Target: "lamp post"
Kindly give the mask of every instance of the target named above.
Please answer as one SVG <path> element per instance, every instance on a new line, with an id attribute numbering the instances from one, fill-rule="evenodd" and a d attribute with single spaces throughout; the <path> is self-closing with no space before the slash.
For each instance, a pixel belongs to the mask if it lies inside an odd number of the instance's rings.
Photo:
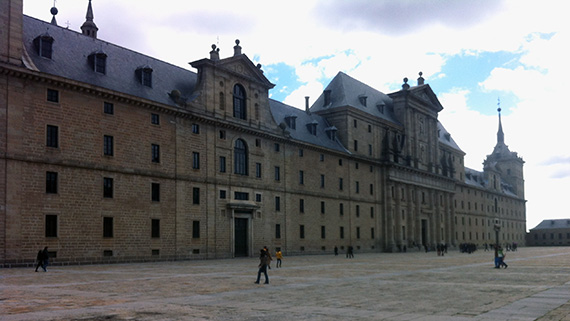
<path id="1" fill-rule="evenodd" d="M 495 218 L 494 223 L 494 229 L 496 238 L 494 256 L 495 254 L 495 268 L 499 268 L 498 257 L 499 239 L 499 234 L 501 227 L 499 223 L 499 219 L 497 218 Z"/>

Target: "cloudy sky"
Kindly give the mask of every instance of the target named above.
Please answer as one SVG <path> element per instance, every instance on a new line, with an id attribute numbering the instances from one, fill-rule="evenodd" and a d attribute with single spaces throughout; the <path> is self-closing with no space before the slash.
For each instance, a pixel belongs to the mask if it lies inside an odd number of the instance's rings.
<path id="1" fill-rule="evenodd" d="M 270 93 L 270 97 L 304 109 L 304 96 L 310 96 L 313 102 L 332 78 L 341 71 L 385 93 L 400 90 L 404 76 L 414 85 L 420 70 L 445 108 L 438 117 L 466 154 L 465 165 L 481 172 L 483 159 L 494 150 L 498 125 L 497 106 L 499 98 L 506 144 L 525 160 L 527 212 L 527 229 L 533 228 L 544 219 L 570 218 L 567 198 L 570 192 L 570 123 L 570 105 L 564 97 L 565 82 L 570 80 L 570 61 L 567 55 L 570 38 L 570 24 L 563 0 L 326 0 L 250 1 L 211 0 L 207 1 L 93 0 L 94 20 L 99 28 L 99 38 L 188 69 L 189 62 L 208 57 L 213 43 L 219 46 L 221 58 L 232 56 L 235 39 L 240 39 L 243 52 L 255 63 L 261 63 L 265 74 L 276 86 Z M 56 0 L 58 25 L 78 31 L 84 21 L 88 0 Z M 50 22 L 54 0 L 24 0 L 24 14 Z"/>

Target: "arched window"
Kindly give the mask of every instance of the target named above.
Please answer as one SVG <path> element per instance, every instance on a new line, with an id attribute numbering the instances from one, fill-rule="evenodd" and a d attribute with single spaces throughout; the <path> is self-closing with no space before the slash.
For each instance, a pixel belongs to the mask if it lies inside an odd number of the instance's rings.
<path id="1" fill-rule="evenodd" d="M 240 175 L 248 175 L 248 152 L 246 143 L 241 139 L 237 139 L 234 145 L 234 173 Z"/>
<path id="2" fill-rule="evenodd" d="M 245 90 L 242 85 L 237 84 L 234 86 L 233 93 L 233 116 L 240 119 L 246 119 L 246 99 Z"/>

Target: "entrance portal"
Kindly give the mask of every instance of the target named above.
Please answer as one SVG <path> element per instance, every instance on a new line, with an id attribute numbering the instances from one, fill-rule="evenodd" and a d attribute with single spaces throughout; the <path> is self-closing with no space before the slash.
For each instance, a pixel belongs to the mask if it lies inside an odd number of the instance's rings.
<path id="1" fill-rule="evenodd" d="M 421 241 L 423 245 L 428 245 L 428 223 L 426 219 L 422 219 L 421 222 Z"/>
<path id="2" fill-rule="evenodd" d="M 239 218 L 235 217 L 234 220 L 234 232 L 235 230 L 234 239 L 234 243 L 235 247 L 234 252 L 235 257 L 246 257 L 249 255 L 248 250 L 248 218 Z"/>

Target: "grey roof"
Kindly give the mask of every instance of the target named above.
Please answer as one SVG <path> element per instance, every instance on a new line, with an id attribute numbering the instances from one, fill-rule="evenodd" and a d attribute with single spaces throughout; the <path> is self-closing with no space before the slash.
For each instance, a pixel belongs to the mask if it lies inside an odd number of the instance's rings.
<path id="1" fill-rule="evenodd" d="M 321 94 L 311 107 L 310 110 L 314 112 L 340 107 L 344 107 L 349 106 L 357 109 L 379 118 L 387 120 L 394 123 L 401 124 L 397 120 L 393 113 L 393 100 L 385 94 L 353 78 L 340 71 L 331 81 L 325 89 L 325 91 L 330 90 L 330 104 L 324 105 L 325 99 L 324 94 Z M 366 97 L 366 106 L 360 102 L 362 97 Z M 384 112 L 379 111 L 378 105 L 384 105 Z"/>
<path id="2" fill-rule="evenodd" d="M 332 139 L 327 135 L 327 130 L 335 130 L 335 128 L 328 123 L 325 118 L 314 113 L 308 113 L 305 111 L 285 104 L 276 100 L 270 99 L 269 101 L 270 109 L 276 123 L 281 126 L 288 126 L 283 128 L 287 131 L 292 139 L 346 153 L 350 153 L 340 142 L 338 138 Z M 295 119 L 295 130 L 287 125 L 286 117 L 290 117 Z M 316 135 L 311 134 L 307 126 L 309 124 L 316 124 L 317 128 Z"/>
<path id="3" fill-rule="evenodd" d="M 175 102 L 170 98 L 169 93 L 173 90 L 178 90 L 182 97 L 191 98 L 197 79 L 196 73 L 119 46 L 97 39 L 92 38 L 75 31 L 50 24 L 46 22 L 24 15 L 23 20 L 23 39 L 25 48 L 34 65 L 40 71 L 45 73 L 63 77 L 139 97 L 160 103 L 175 106 Z M 54 39 L 52 59 L 40 57 L 33 43 L 36 37 L 47 34 Z M 102 74 L 94 71 L 88 63 L 88 56 L 96 52 L 103 52 L 106 56 L 106 73 Z M 139 67 L 150 67 L 152 71 L 152 87 L 143 86 L 134 74 Z"/>
<path id="4" fill-rule="evenodd" d="M 438 127 L 439 142 L 444 145 L 446 145 L 457 150 L 461 151 L 460 147 L 457 144 L 451 136 L 451 135 L 444 127 L 441 122 L 438 121 L 437 125 Z"/>
<path id="5" fill-rule="evenodd" d="M 465 178 L 464 180 L 466 184 L 476 187 L 485 189 L 488 185 L 488 182 L 485 176 L 484 172 L 480 172 L 470 168 L 465 167 Z M 501 189 L 505 195 L 513 197 L 518 197 L 514 191 L 514 188 L 509 184 L 501 180 Z"/>
<path id="6" fill-rule="evenodd" d="M 570 218 L 568 219 L 562 219 L 544 220 L 534 228 L 530 231 L 535 230 L 556 229 L 561 229 L 563 228 L 570 229 Z"/>

